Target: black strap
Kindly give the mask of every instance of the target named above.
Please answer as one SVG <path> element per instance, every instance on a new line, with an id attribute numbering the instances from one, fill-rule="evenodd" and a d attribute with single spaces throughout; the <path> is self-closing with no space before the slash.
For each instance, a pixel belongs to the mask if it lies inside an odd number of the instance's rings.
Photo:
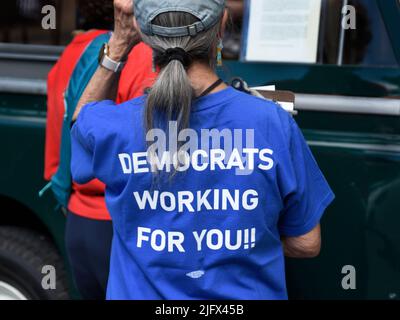
<path id="1" fill-rule="evenodd" d="M 223 83 L 223 80 L 221 79 L 219 79 L 215 82 L 209 87 L 199 96 L 196 98 L 200 98 L 203 97 L 207 95 L 221 84 Z"/>
<path id="2" fill-rule="evenodd" d="M 162 68 L 169 64 L 171 61 L 176 60 L 180 61 L 185 68 L 187 68 L 191 65 L 192 61 L 192 58 L 190 54 L 183 49 L 179 47 L 175 47 L 177 48 L 170 48 L 163 52 L 164 53 L 159 53 L 154 56 L 154 63 L 158 66 Z"/>

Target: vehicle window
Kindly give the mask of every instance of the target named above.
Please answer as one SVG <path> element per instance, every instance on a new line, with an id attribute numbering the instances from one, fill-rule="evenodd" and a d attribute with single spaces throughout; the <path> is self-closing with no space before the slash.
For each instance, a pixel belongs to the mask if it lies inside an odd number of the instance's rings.
<path id="1" fill-rule="evenodd" d="M 71 0 L 2 0 L 2 10 L 0 10 L 0 42 L 9 43 L 34 44 L 47 45 L 67 45 L 72 39 L 74 33 L 80 30 L 99 29 L 111 29 L 113 24 L 113 0 L 79 0 L 75 1 Z M 41 9 L 46 5 L 51 5 L 55 7 L 56 11 L 56 30 L 44 30 L 42 27 L 42 20 L 44 16 Z"/>
<path id="2" fill-rule="evenodd" d="M 348 0 L 347 3 L 355 8 L 355 13 L 356 29 L 352 29 L 342 30 L 342 9 L 346 1 L 338 0 L 322 0 L 320 31 L 317 58 L 318 64 L 335 64 L 369 66 L 398 66 L 398 64 L 382 17 L 378 6 L 376 0 Z M 231 5 L 231 9 L 233 21 L 225 40 L 225 58 L 230 59 L 238 59 L 240 54 L 240 43 L 244 43 L 246 39 L 242 39 L 241 25 L 243 16 L 237 13 L 237 6 Z M 233 0 L 230 3 L 246 2 L 247 1 Z M 343 46 L 341 46 L 341 40 L 342 32 L 344 32 L 343 37 Z M 396 0 L 384 0 L 387 1 L 398 1 Z"/>
<path id="3" fill-rule="evenodd" d="M 347 30 L 345 34 L 345 40 L 343 60 L 343 64 L 347 64 L 369 66 L 396 66 L 397 62 L 395 56 L 384 22 L 379 10 L 376 0 L 350 0 L 349 4 L 353 5 L 356 9 L 357 15 L 357 28 L 354 30 Z"/>
<path id="4" fill-rule="evenodd" d="M 65 45 L 70 42 L 75 32 L 94 28 L 101 29 L 111 29 L 113 22 L 113 0 L 2 0 L 2 9 L 0 13 L 0 42 L 12 43 L 52 45 Z M 344 1 L 338 0 L 322 0 L 322 6 L 317 63 L 370 66 L 398 66 L 394 52 L 389 39 L 385 25 L 376 2 L 378 0 L 348 0 L 348 4 L 354 6 L 356 10 L 356 30 L 345 30 L 343 47 L 340 46 L 342 10 Z M 238 59 L 241 50 L 243 9 L 246 0 L 228 0 L 228 6 L 231 12 L 231 22 L 225 40 L 224 59 Z M 41 24 L 43 16 L 41 10 L 44 5 L 53 5 L 56 9 L 57 26 L 55 30 L 43 30 Z"/>

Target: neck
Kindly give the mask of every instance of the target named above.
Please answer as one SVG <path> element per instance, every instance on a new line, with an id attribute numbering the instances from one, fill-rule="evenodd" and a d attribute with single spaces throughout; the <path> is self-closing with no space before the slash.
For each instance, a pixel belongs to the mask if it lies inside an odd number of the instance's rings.
<path id="1" fill-rule="evenodd" d="M 200 95 L 219 79 L 214 70 L 211 69 L 211 67 L 205 64 L 194 62 L 187 71 L 189 79 L 194 90 L 196 98 Z M 226 88 L 226 84 L 223 83 L 217 87 L 209 93 L 214 93 L 222 90 Z"/>

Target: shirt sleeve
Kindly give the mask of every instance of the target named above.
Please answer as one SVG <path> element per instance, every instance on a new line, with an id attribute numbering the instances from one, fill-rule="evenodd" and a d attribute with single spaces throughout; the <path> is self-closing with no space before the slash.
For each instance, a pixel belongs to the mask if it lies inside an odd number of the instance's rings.
<path id="1" fill-rule="evenodd" d="M 278 174 L 278 181 L 283 201 L 283 209 L 280 216 L 279 223 L 279 231 L 282 236 L 296 237 L 306 234 L 312 230 L 319 222 L 325 210 L 334 199 L 334 195 L 312 154 L 310 149 L 307 144 L 301 131 L 294 120 L 290 118 L 289 134 L 290 140 L 288 144 L 288 148 L 282 152 L 282 160 L 279 165 Z"/>
<path id="2" fill-rule="evenodd" d="M 48 182 L 57 171 L 59 164 L 61 138 L 61 134 L 63 123 L 64 105 L 61 97 L 62 93 L 56 83 L 57 76 L 59 76 L 60 62 L 59 60 L 49 73 L 47 82 L 47 86 L 49 89 L 47 95 L 47 118 L 46 125 L 45 148 L 45 154 L 44 177 Z"/>
<path id="3" fill-rule="evenodd" d="M 78 117 L 71 130 L 71 169 L 72 179 L 79 184 L 83 184 L 87 183 L 95 178 L 93 166 L 94 160 L 94 144 L 93 137 L 89 130 L 90 127 L 88 122 L 87 111 L 89 107 L 96 103 L 91 103 L 83 107 Z"/>

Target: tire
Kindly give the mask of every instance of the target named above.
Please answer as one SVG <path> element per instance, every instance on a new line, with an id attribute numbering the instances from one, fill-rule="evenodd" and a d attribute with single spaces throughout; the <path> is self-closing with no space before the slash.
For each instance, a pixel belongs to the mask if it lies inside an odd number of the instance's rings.
<path id="1" fill-rule="evenodd" d="M 51 240 L 36 232 L 17 227 L 3 226 L 0 229 L 0 298 L 6 299 L 23 300 L 64 300 L 69 298 L 67 283 L 67 278 L 62 258 L 61 258 Z M 42 286 L 42 281 L 46 274 L 42 274 L 42 268 L 47 265 L 54 266 L 56 274 L 56 288 L 45 290 Z"/>

